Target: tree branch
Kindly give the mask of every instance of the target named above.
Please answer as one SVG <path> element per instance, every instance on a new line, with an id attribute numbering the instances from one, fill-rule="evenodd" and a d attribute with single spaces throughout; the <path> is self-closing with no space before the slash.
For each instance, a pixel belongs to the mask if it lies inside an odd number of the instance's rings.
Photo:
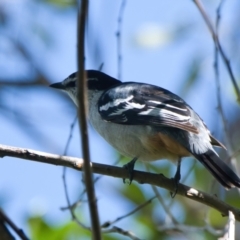
<path id="1" fill-rule="evenodd" d="M 12 220 L 6 215 L 2 209 L 0 209 L 0 219 L 4 222 L 8 224 L 12 229 L 19 237 L 22 240 L 29 240 L 29 239 L 25 234 L 23 230 L 18 228 Z"/>
<path id="2" fill-rule="evenodd" d="M 117 34 L 116 32 L 117 42 L 117 48 L 118 64 L 117 62 L 118 68 L 118 79 L 121 80 L 123 79 L 121 79 L 122 67 L 122 62 L 121 45 L 122 45 L 121 36 L 122 20 L 125 7 L 126 3 L 126 0 L 122 0 L 122 1 L 119 12 L 118 19 Z"/>
<path id="3" fill-rule="evenodd" d="M 50 164 L 69 167 L 82 172 L 84 163 L 83 159 L 72 157 L 63 156 L 41 152 L 28 149 L 14 147 L 2 145 L 0 145 L 0 157 L 8 156 Z M 179 184 L 178 190 L 177 194 L 211 207 L 215 209 L 220 212 L 224 216 L 228 216 L 229 210 L 233 213 L 237 221 L 240 221 L 240 210 L 220 200 L 217 196 L 213 194 L 211 195 L 182 184 Z M 151 184 L 159 187 L 164 188 L 170 191 L 174 191 L 175 187 L 175 183 L 173 179 L 168 179 L 162 174 L 156 174 L 139 171 L 134 171 L 134 180 L 141 184 Z M 110 176 L 118 178 L 128 178 L 129 174 L 127 170 L 123 168 L 119 167 L 96 163 L 91 163 L 92 172 L 103 175 Z"/>
<path id="4" fill-rule="evenodd" d="M 132 215 L 149 204 L 157 197 L 155 196 L 153 196 L 153 197 L 149 199 L 140 205 L 139 205 L 134 209 L 126 214 L 123 215 L 119 217 L 112 221 L 108 221 L 102 224 L 101 227 L 103 228 L 107 228 L 112 225 L 119 221 Z"/>
<path id="5" fill-rule="evenodd" d="M 81 140 L 82 144 L 82 149 L 84 160 L 84 175 L 86 190 L 88 198 L 88 202 L 91 221 L 93 239 L 97 240 L 101 240 L 101 233 L 97 205 L 97 200 L 95 194 L 91 165 L 89 148 L 88 133 L 86 116 L 87 108 L 87 97 L 86 76 L 84 64 L 84 56 L 85 51 L 84 50 L 85 46 L 84 42 L 85 38 L 85 26 L 87 17 L 88 9 L 88 0 L 81 0 L 81 7 L 79 11 L 78 18 L 78 53 L 77 51 L 78 59 L 78 106 L 79 106 L 78 110 Z"/>
<path id="6" fill-rule="evenodd" d="M 200 0 L 193 0 L 193 1 L 196 5 L 202 16 L 211 34 L 216 48 L 218 48 L 220 55 L 221 56 L 229 74 L 233 85 L 236 93 L 238 103 L 240 103 L 240 90 L 237 84 L 237 82 L 232 70 L 229 59 L 227 57 L 221 45 L 217 34 L 215 31 L 213 26 L 211 22 L 202 5 Z"/>

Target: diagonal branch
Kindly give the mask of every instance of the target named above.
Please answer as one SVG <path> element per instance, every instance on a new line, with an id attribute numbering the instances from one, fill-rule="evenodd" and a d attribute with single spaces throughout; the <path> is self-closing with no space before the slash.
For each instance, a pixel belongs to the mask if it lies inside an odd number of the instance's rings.
<path id="1" fill-rule="evenodd" d="M 23 230 L 18 228 L 12 220 L 6 215 L 2 209 L 0 209 L 0 220 L 4 221 L 3 222 L 8 224 L 14 232 L 18 235 L 21 240 L 29 240 L 29 239 L 25 234 Z"/>
<path id="2" fill-rule="evenodd" d="M 52 154 L 27 149 L 8 146 L 0 145 L 0 157 L 8 156 L 13 157 L 45 163 L 55 165 L 70 167 L 79 171 L 83 170 L 84 163 L 83 159 Z M 215 195 L 211 195 L 202 191 L 198 190 L 182 184 L 179 184 L 178 190 L 177 194 L 198 202 L 213 208 L 220 212 L 224 216 L 228 216 L 229 210 L 233 213 L 237 221 L 240 221 L 240 210 L 222 201 Z M 159 187 L 164 188 L 170 191 L 174 191 L 175 187 L 175 183 L 173 179 L 168 179 L 162 174 L 157 174 L 149 173 L 141 171 L 134 171 L 134 180 L 141 184 L 151 184 Z M 124 178 L 128 178 L 129 174 L 127 170 L 119 167 L 102 164 L 92 162 L 91 165 L 92 170 L 94 173 L 123 179 Z"/>
<path id="3" fill-rule="evenodd" d="M 112 221 L 108 221 L 102 224 L 101 226 L 102 228 L 106 228 L 110 226 L 123 219 L 132 215 L 149 204 L 157 197 L 155 196 L 153 196 L 153 197 L 149 199 L 140 205 L 136 207 L 136 208 L 126 214 L 123 215 L 119 217 Z"/>
<path id="4" fill-rule="evenodd" d="M 237 96 L 237 100 L 239 104 L 240 102 L 240 90 L 238 86 L 234 75 L 231 67 L 230 62 L 222 48 L 217 34 L 211 22 L 202 5 L 200 0 L 193 0 L 194 4 L 195 3 L 203 18 L 206 23 L 209 30 L 212 36 L 214 43 L 216 47 L 219 51 L 220 55 L 221 56 L 229 74 L 233 85 Z"/>

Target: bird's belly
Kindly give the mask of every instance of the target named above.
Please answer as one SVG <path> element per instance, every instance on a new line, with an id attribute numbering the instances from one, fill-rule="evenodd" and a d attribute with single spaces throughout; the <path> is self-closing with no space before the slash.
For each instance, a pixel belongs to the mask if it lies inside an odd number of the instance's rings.
<path id="1" fill-rule="evenodd" d="M 148 126 L 131 125 L 114 124 L 116 123 L 107 122 L 101 119 L 99 113 L 98 116 L 91 117 L 92 121 L 90 122 L 100 135 L 111 145 L 123 155 L 131 158 L 138 157 L 139 160 L 146 161 L 152 161 L 156 160 L 165 159 L 176 161 L 180 156 L 186 156 L 190 154 L 184 149 L 182 149 L 176 144 L 172 144 L 174 149 L 173 150 L 167 145 L 171 145 L 171 143 L 162 141 L 160 135 L 153 134 L 152 129 Z"/>

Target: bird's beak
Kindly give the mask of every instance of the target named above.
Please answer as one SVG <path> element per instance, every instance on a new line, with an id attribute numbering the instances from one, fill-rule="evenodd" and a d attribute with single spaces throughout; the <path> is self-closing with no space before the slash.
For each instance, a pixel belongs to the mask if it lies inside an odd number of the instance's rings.
<path id="1" fill-rule="evenodd" d="M 57 83 L 56 83 L 49 85 L 50 87 L 62 90 L 65 90 L 65 86 L 61 83 L 63 82 L 59 82 Z"/>

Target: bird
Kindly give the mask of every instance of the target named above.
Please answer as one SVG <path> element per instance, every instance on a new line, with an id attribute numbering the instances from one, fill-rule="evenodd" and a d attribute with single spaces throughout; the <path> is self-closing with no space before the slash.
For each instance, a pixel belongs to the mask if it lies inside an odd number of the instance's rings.
<path id="1" fill-rule="evenodd" d="M 175 185 L 175 189 L 171 196 L 174 197 L 177 192 L 179 182 L 181 178 L 181 159 L 184 157 L 192 156 L 200 162 L 216 179 L 225 189 L 230 189 L 235 187 L 240 188 L 240 179 L 234 172 L 218 155 L 213 147 L 218 147 L 225 148 L 222 143 L 212 136 L 206 125 L 197 113 L 179 96 L 161 87 L 146 83 L 130 82 L 122 82 L 100 71 L 94 70 L 86 70 L 87 87 L 88 97 L 88 118 L 90 123 L 101 136 L 121 154 L 132 159 L 130 163 L 125 166 L 129 171 L 130 177 L 130 182 L 132 181 L 134 165 L 137 160 L 146 162 L 167 159 L 177 164 L 177 169 L 174 177 Z M 67 93 L 74 103 L 78 106 L 77 93 L 77 84 L 78 72 L 74 72 L 61 82 L 51 84 L 50 87 L 62 90 Z"/>

